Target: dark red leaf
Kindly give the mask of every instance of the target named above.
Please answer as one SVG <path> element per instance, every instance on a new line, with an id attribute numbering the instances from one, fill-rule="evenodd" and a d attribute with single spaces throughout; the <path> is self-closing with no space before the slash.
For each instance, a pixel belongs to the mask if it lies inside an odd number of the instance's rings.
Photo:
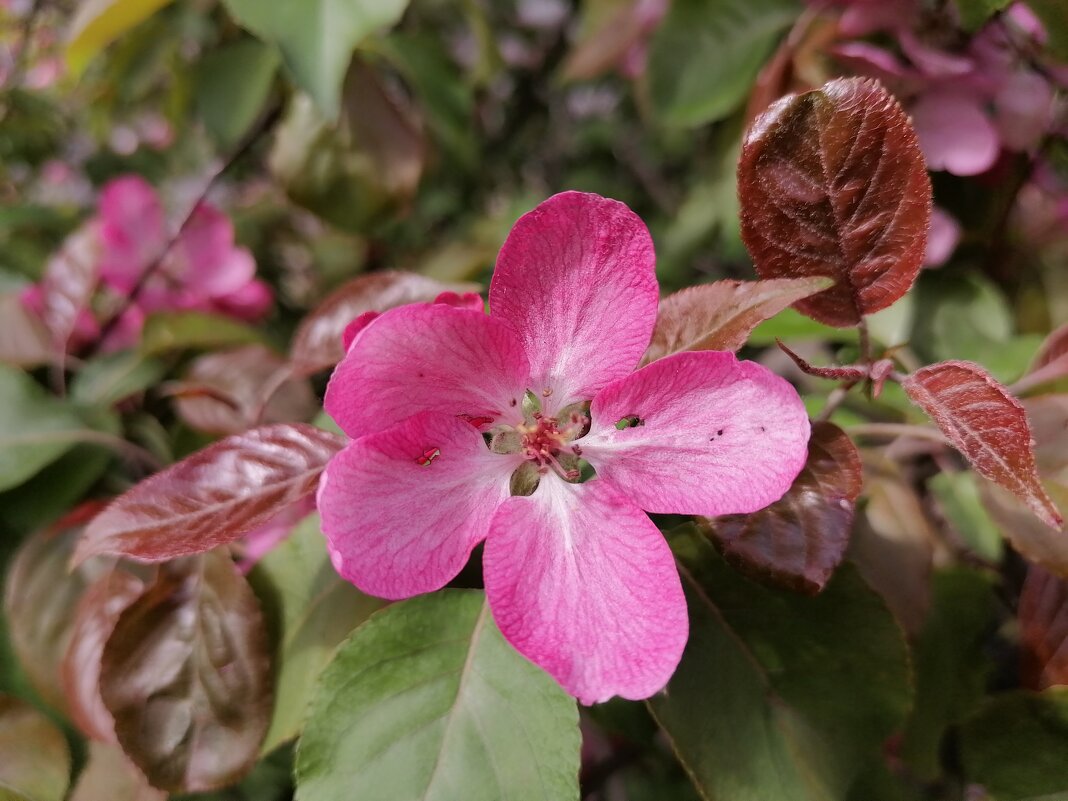
<path id="1" fill-rule="evenodd" d="M 832 423 L 820 422 L 813 425 L 807 463 L 783 499 L 753 514 L 724 516 L 712 521 L 712 529 L 727 557 L 758 574 L 768 575 L 787 586 L 812 594 L 820 592 L 844 555 L 848 544 L 854 516 L 854 504 L 862 488 L 862 464 L 855 446 L 843 431 Z"/>
<path id="2" fill-rule="evenodd" d="M 1051 686 L 1068 684 L 1068 581 L 1053 575 L 1040 566 L 1031 564 L 1021 592 L 1018 610 L 1020 637 L 1022 684 L 1030 689 L 1041 690 Z"/>
<path id="3" fill-rule="evenodd" d="M 951 361 L 928 366 L 908 376 L 903 383 L 909 398 L 933 419 L 952 444 L 966 456 L 978 473 L 1023 499 L 1036 515 L 1053 528 L 1059 528 L 1062 522 L 1060 513 L 1043 488 L 1037 473 L 1031 430 L 1024 407 L 980 366 L 969 362 Z"/>
<path id="4" fill-rule="evenodd" d="M 736 351 L 744 346 L 751 332 L 758 324 L 780 312 L 796 301 L 828 287 L 833 283 L 832 279 L 817 277 L 801 279 L 785 279 L 749 282 L 725 280 L 685 289 L 668 296 L 660 302 L 656 324 L 650 345 L 643 359 L 646 363 L 680 351 L 701 350 L 723 350 Z"/>
<path id="5" fill-rule="evenodd" d="M 76 563 L 94 554 L 107 553 L 153 562 L 206 551 L 227 543 L 256 528 L 293 503 L 315 491 L 321 473 L 327 462 L 344 444 L 344 438 L 306 424 L 275 424 L 228 437 L 143 481 L 115 500 L 88 526 L 74 554 Z"/>
<path id="6" fill-rule="evenodd" d="M 61 665 L 61 680 L 67 699 L 70 717 L 88 738 L 106 742 L 114 742 L 114 721 L 100 697 L 99 684 L 103 650 L 122 612 L 144 592 L 144 583 L 132 574 L 116 568 L 93 584 L 81 599 L 73 622 L 71 639 Z"/>
<path id="7" fill-rule="evenodd" d="M 342 338 L 345 329 L 352 320 L 368 311 L 381 311 L 414 302 L 432 302 L 440 293 L 477 291 L 479 287 L 473 284 L 447 284 L 419 274 L 390 271 L 382 271 L 361 276 L 341 286 L 330 295 L 302 321 L 294 336 L 290 356 L 296 375 L 308 375 L 334 366 L 343 357 Z"/>
<path id="8" fill-rule="evenodd" d="M 781 340 L 776 339 L 778 346 L 798 367 L 801 371 L 809 375 L 824 378 L 857 381 L 861 381 L 869 376 L 869 368 L 854 365 L 830 367 L 817 367 L 812 365 L 788 347 Z"/>
<path id="9" fill-rule="evenodd" d="M 180 417 L 195 429 L 214 434 L 234 434 L 243 432 L 253 425 L 308 420 L 318 408 L 317 400 L 307 380 L 287 377 L 290 371 L 288 363 L 273 351 L 261 345 L 251 345 L 237 349 L 203 355 L 192 362 L 184 377 L 183 389 L 176 401 L 176 409 Z"/>
<path id="10" fill-rule="evenodd" d="M 837 326 L 857 325 L 865 314 L 890 306 L 910 288 L 923 262 L 931 207 L 931 190 L 924 159 L 911 124 L 895 99 L 875 81 L 849 78 L 831 81 L 818 90 L 781 99 L 753 123 L 744 142 L 738 173 L 742 236 L 761 278 L 831 276 L 836 286 L 794 304 L 800 311 L 824 323 Z"/>
<path id="11" fill-rule="evenodd" d="M 73 572 L 67 568 L 70 558 L 88 515 L 98 512 L 101 505 L 93 503 L 85 505 L 52 526 L 31 534 L 20 547 L 11 562 L 5 584 L 4 613 L 9 625 L 12 646 L 29 680 L 44 700 L 57 709 L 66 711 L 67 705 L 60 678 L 60 664 L 71 638 L 75 611 L 87 587 L 110 568 L 99 560 L 88 561 Z"/>
<path id="12" fill-rule="evenodd" d="M 17 293 L 1 293 L 0 298 L 0 319 L 3 323 L 0 327 L 0 362 L 18 367 L 34 367 L 56 361 L 57 354 L 48 331 L 37 317 L 26 309 Z"/>
<path id="13" fill-rule="evenodd" d="M 262 614 L 252 590 L 225 553 L 216 551 L 162 565 L 157 582 L 121 614 L 103 653 L 100 695 L 114 719 L 117 741 L 154 787 L 176 793 L 208 791 L 236 782 L 254 765 L 270 719 L 272 697 L 269 647 Z"/>

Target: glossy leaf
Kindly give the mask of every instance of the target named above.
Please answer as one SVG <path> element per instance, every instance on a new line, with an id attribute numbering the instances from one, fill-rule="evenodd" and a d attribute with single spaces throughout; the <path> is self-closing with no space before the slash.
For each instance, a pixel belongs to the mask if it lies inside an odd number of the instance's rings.
<path id="1" fill-rule="evenodd" d="M 75 74 L 79 74 L 92 59 L 105 47 L 120 36 L 148 18 L 158 10 L 169 4 L 172 0 L 81 0 L 78 10 L 70 24 L 66 54 L 68 65 Z"/>
<path id="2" fill-rule="evenodd" d="M 934 420 L 953 445 L 965 455 L 979 474 L 998 484 L 1023 499 L 1036 515 L 1053 528 L 1059 528 L 1063 521 L 1059 512 L 1039 481 L 1033 448 L 1034 444 L 1026 414 L 1021 404 L 980 366 L 966 362 L 944 362 L 923 368 L 908 376 L 903 384 L 911 400 Z"/>
<path id="3" fill-rule="evenodd" d="M 929 781 L 937 779 L 942 770 L 940 758 L 946 731 L 969 715 L 983 698 L 993 665 L 989 652 L 989 639 L 997 624 L 995 613 L 998 607 L 993 576 L 959 566 L 933 575 L 933 600 L 930 613 L 921 631 L 913 653 L 916 688 L 916 699 L 901 741 L 900 755 L 919 778 Z"/>
<path id="4" fill-rule="evenodd" d="M 444 283 L 419 274 L 390 271 L 383 271 L 360 276 L 339 287 L 302 321 L 295 334 L 291 348 L 291 361 L 299 375 L 308 375 L 334 366 L 344 355 L 342 339 L 345 328 L 359 315 L 372 311 L 382 312 L 395 307 L 416 302 L 430 302 L 443 292 L 450 291 L 459 293 L 478 291 L 478 285 Z"/>
<path id="5" fill-rule="evenodd" d="M 203 355 L 194 360 L 184 374 L 184 382 L 176 400 L 176 408 L 180 417 L 193 428 L 207 433 L 220 434 L 235 434 L 243 432 L 253 425 L 308 420 L 320 406 L 307 380 L 286 378 L 290 369 L 283 358 L 264 346 L 251 345 L 237 349 Z"/>
<path id="6" fill-rule="evenodd" d="M 206 791 L 234 783 L 254 765 L 270 718 L 271 700 L 270 652 L 261 612 L 253 592 L 225 553 L 215 551 L 195 557 L 170 562 L 161 567 L 156 583 L 122 613 L 103 651 L 100 689 L 103 702 L 114 718 L 117 741 L 154 787 L 172 792 Z"/>
<path id="7" fill-rule="evenodd" d="M 69 801 L 147 801 L 167 801 L 167 794 L 150 786 L 142 774 L 126 757 L 118 746 L 97 742 L 90 742 L 88 760 L 77 781 Z"/>
<path id="8" fill-rule="evenodd" d="M 260 333 L 248 325 L 225 316 L 192 311 L 184 312 L 159 312 L 149 316 L 142 331 L 139 346 L 140 352 L 147 357 L 174 351 L 206 349 L 258 343 L 262 341 Z"/>
<path id="9" fill-rule="evenodd" d="M 844 556 L 852 528 L 855 502 L 862 488 L 862 466 L 858 452 L 848 436 L 833 423 L 819 422 L 813 425 L 806 465 L 782 499 L 753 514 L 724 516 L 713 520 L 710 526 L 728 558 L 759 576 L 765 575 L 786 586 L 812 594 L 820 592 Z"/>
<path id="10" fill-rule="evenodd" d="M 17 292 L 0 293 L 0 318 L 4 321 L 0 329 L 0 363 L 18 367 L 33 367 L 56 361 L 56 353 L 48 331 L 40 320 L 26 309 Z"/>
<path id="11" fill-rule="evenodd" d="M 773 50 L 780 35 L 790 26 L 802 9 L 792 0 L 724 0 L 712 3 L 705 0 L 675 0 L 653 37 L 650 49 L 648 72 L 651 98 L 658 117 L 668 125 L 695 126 L 725 118 L 743 103 L 757 74 Z"/>
<path id="12" fill-rule="evenodd" d="M 69 644 L 63 656 L 60 672 L 62 685 L 67 701 L 70 718 L 88 738 L 105 742 L 114 742 L 114 722 L 100 696 L 99 688 L 102 657 L 105 645 L 112 633 L 122 612 L 140 597 L 145 588 L 143 582 L 131 573 L 121 569 L 113 569 L 93 583 L 79 600 L 71 626 Z"/>
<path id="13" fill-rule="evenodd" d="M 331 456 L 343 446 L 345 439 L 307 424 L 275 424 L 223 439 L 140 483 L 114 501 L 92 521 L 75 551 L 76 562 L 96 553 L 108 553 L 153 562 L 211 550 L 249 532 L 295 502 L 315 492 L 319 476 Z"/>
<path id="14" fill-rule="evenodd" d="M 908 657 L 903 636 L 883 603 L 848 566 L 840 569 L 821 594 L 807 599 L 792 592 L 766 589 L 741 577 L 724 562 L 705 538 L 685 526 L 670 536 L 690 606 L 691 634 L 683 659 L 665 692 L 647 702 L 704 799 L 807 801 L 843 798 L 865 764 L 880 758 L 883 740 L 900 725 L 910 704 Z"/>
<path id="15" fill-rule="evenodd" d="M 837 79 L 818 90 L 781 99 L 754 122 L 744 142 L 738 175 L 742 212 L 742 235 L 761 278 L 830 276 L 837 280 L 833 288 L 798 302 L 795 307 L 823 323 L 841 327 L 856 325 L 863 316 L 891 305 L 910 288 L 923 262 L 931 207 L 931 191 L 924 158 L 908 118 L 891 94 L 871 80 Z"/>
<path id="16" fill-rule="evenodd" d="M 121 351 L 91 360 L 82 367 L 71 383 L 71 398 L 77 402 L 91 406 L 110 406 L 146 389 L 159 381 L 166 372 L 166 366 L 158 361 L 145 358 L 135 351 Z"/>
<path id="17" fill-rule="evenodd" d="M 48 260 L 40 284 L 40 318 L 50 333 L 57 352 L 65 354 L 69 342 L 81 318 L 87 311 L 99 279 L 99 246 L 96 228 L 90 225 L 86 225 L 76 230 L 65 239 L 56 253 Z"/>
<path id="18" fill-rule="evenodd" d="M 334 117 L 338 114 L 341 86 L 354 49 L 366 38 L 395 24 L 408 6 L 409 0 L 306 0 L 302 2 L 286 2 L 264 3 L 259 0 L 224 0 L 224 4 L 238 22 L 260 38 L 279 47 L 285 63 L 302 89 L 310 94 L 327 117 Z"/>
<path id="19" fill-rule="evenodd" d="M 1038 565 L 1030 565 L 1020 596 L 1018 610 L 1020 638 L 1022 683 L 1031 689 L 1042 690 L 1054 685 L 1068 684 L 1068 581 L 1050 573 Z"/>
<path id="20" fill-rule="evenodd" d="M 578 800 L 579 734 L 576 704 L 551 678 L 512 649 L 497 630 L 481 592 L 448 590 L 394 604 L 369 619 L 342 647 L 321 678 L 298 749 L 296 771 L 298 801 L 347 801 L 354 798 L 416 798 L 463 801 L 555 801 Z"/>
<path id="21" fill-rule="evenodd" d="M 26 374 L 15 368 L 0 365 L 0 491 L 20 484 L 57 459 L 79 441 L 86 425 L 70 407 L 48 393 Z"/>
<path id="22" fill-rule="evenodd" d="M 0 797 L 5 801 L 63 801 L 68 784 L 71 765 L 71 758 L 64 735 L 43 715 L 25 702 L 13 697 L 0 694 Z"/>
<path id="23" fill-rule="evenodd" d="M 58 710 L 65 710 L 67 705 L 60 674 L 60 665 L 71 639 L 76 609 L 88 586 L 107 569 L 96 559 L 71 572 L 68 563 L 83 525 L 99 507 L 95 504 L 76 510 L 54 526 L 31 534 L 16 552 L 11 562 L 4 584 L 4 614 L 9 622 L 12 645 L 30 682 L 46 702 Z"/>
<path id="24" fill-rule="evenodd" d="M 785 279 L 750 282 L 724 280 L 685 289 L 668 296 L 660 302 L 657 319 L 651 342 L 642 361 L 649 362 L 677 352 L 691 350 L 738 350 L 745 345 L 750 333 L 757 325 L 782 311 L 793 303 L 818 291 L 826 289 L 833 283 L 832 279 L 816 277 L 801 279 Z"/>
<path id="25" fill-rule="evenodd" d="M 966 779 L 983 785 L 995 801 L 1040 801 L 1041 797 L 1059 793 L 1068 785 L 1068 760 L 1063 759 L 1068 746 L 1068 687 L 1055 687 L 1040 693 L 1019 691 L 1001 694 L 988 699 L 979 711 L 962 725 L 960 750 Z"/>
<path id="26" fill-rule="evenodd" d="M 91 526 L 76 552 L 75 563 L 94 553 L 107 552 L 148 562 L 205 549 L 197 538 L 205 529 L 220 528 L 214 535 L 221 543 L 230 541 L 313 491 L 316 476 L 331 453 L 341 447 L 341 438 L 304 424 L 278 425 L 258 428 L 214 444 L 136 485 L 102 513 L 99 525 Z M 167 531 L 171 524 L 195 526 L 190 532 Z"/>
<path id="27" fill-rule="evenodd" d="M 353 586 L 339 577 L 330 562 L 317 515 L 311 515 L 295 529 L 289 537 L 266 555 L 249 578 L 268 611 L 273 613 L 277 626 L 276 701 L 271 723 L 262 748 L 267 753 L 299 733 L 316 681 L 342 641 L 373 612 L 385 605 L 382 600 L 363 595 Z"/>
<path id="28" fill-rule="evenodd" d="M 223 150 L 238 146 L 255 123 L 268 99 L 281 59 L 276 47 L 245 37 L 206 54 L 198 61 L 196 79 L 196 103 L 199 114 L 209 132 Z"/>

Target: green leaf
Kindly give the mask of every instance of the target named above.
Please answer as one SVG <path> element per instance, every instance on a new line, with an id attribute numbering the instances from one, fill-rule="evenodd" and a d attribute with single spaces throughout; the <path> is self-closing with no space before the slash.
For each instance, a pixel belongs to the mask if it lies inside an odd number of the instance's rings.
<path id="1" fill-rule="evenodd" d="M 928 481 L 928 487 L 939 503 L 942 512 L 968 546 L 980 556 L 994 563 L 1000 562 L 1004 548 L 1000 530 L 983 506 L 975 474 L 968 470 L 953 473 L 939 472 Z"/>
<path id="2" fill-rule="evenodd" d="M 655 111 L 665 124 L 679 126 L 696 126 L 725 118 L 744 101 L 757 74 L 773 50 L 781 34 L 789 27 L 801 10 L 795 0 L 675 0 L 653 38 L 649 60 L 649 82 Z"/>
<path id="3" fill-rule="evenodd" d="M 435 799 L 439 801 L 555 801 L 578 800 L 579 736 L 576 704 L 551 678 L 512 649 L 497 630 L 480 591 L 445 591 L 397 603 L 374 615 L 342 647 L 322 677 L 298 748 L 296 769 L 298 801 L 349 801 L 353 799 Z"/>
<path id="4" fill-rule="evenodd" d="M 108 407 L 157 383 L 165 374 L 166 368 L 162 363 L 145 357 L 134 351 L 121 351 L 100 357 L 86 363 L 71 383 L 71 397 L 75 402 L 91 406 Z"/>
<path id="5" fill-rule="evenodd" d="M 954 0 L 960 15 L 962 27 L 967 31 L 972 32 L 977 30 L 990 19 L 993 15 L 1009 6 L 1013 0 Z"/>
<path id="6" fill-rule="evenodd" d="M 961 754 L 966 780 L 983 784 L 995 801 L 1019 801 L 1061 792 L 1068 786 L 1068 761 L 1064 758 L 1068 750 L 1068 687 L 1053 687 L 1041 693 L 1021 691 L 1006 693 L 989 699 L 977 713 L 966 721 L 961 730 Z"/>
<path id="7" fill-rule="evenodd" d="M 0 801 L 62 801 L 69 782 L 71 760 L 67 743 L 62 733 L 43 715 L 25 702 L 13 697 L 0 694 L 0 797 Z"/>
<path id="8" fill-rule="evenodd" d="M 285 62 L 299 85 L 313 97 L 322 112 L 330 119 L 338 115 L 341 86 L 354 48 L 370 35 L 396 24 L 407 7 L 409 0 L 276 0 L 268 3 L 261 0 L 224 0 L 225 5 L 238 22 L 260 38 L 279 47 Z"/>
<path id="9" fill-rule="evenodd" d="M 245 38 L 208 53 L 199 62 L 196 73 L 196 102 L 199 114 L 207 129 L 223 150 L 237 145 L 256 121 L 268 98 L 281 59 L 277 48 L 251 38 Z"/>
<path id="10" fill-rule="evenodd" d="M 78 433 L 85 431 L 85 425 L 73 409 L 47 393 L 28 375 L 17 369 L 0 365 L 0 491 L 17 486 L 57 459 L 79 441 Z"/>
<path id="11" fill-rule="evenodd" d="M 1065 11 L 1063 0 L 1028 0 L 1027 6 L 1037 15 L 1045 28 L 1048 39 L 1046 47 L 1050 55 L 1061 61 L 1068 60 L 1068 15 Z"/>
<path id="12" fill-rule="evenodd" d="M 262 342 L 262 337 L 254 328 L 224 316 L 197 312 L 165 312 L 151 315 L 146 322 L 141 336 L 140 351 L 143 356 L 153 356 L 171 351 L 187 349 L 205 349 Z"/>
<path id="13" fill-rule="evenodd" d="M 755 585 L 732 570 L 706 539 L 689 526 L 670 534 L 690 607 L 691 634 L 683 659 L 665 693 L 650 700 L 648 704 L 704 798 L 737 801 L 824 801 L 843 798 L 864 766 L 880 757 L 883 740 L 901 724 L 910 702 L 908 658 L 904 639 L 886 606 L 849 565 L 841 567 L 819 596 L 808 598 Z"/>
<path id="14" fill-rule="evenodd" d="M 777 338 L 785 341 L 802 340 L 818 340 L 843 343 L 852 343 L 856 341 L 856 333 L 849 329 L 834 328 L 815 321 L 792 308 L 788 308 L 757 326 L 750 335 L 748 344 L 755 346 L 774 346 Z"/>
<path id="15" fill-rule="evenodd" d="M 932 608 L 919 637 L 914 654 L 916 678 L 916 701 L 905 730 L 900 755 L 919 779 L 934 781 L 940 774 L 940 747 L 946 728 L 967 716 L 983 697 L 987 678 L 992 666 L 986 647 L 988 637 L 996 625 L 994 614 L 996 607 L 993 582 L 989 575 L 964 568 L 956 568 L 934 574 Z"/>
<path id="16" fill-rule="evenodd" d="M 66 60 L 72 72 L 76 75 L 82 72 L 87 64 L 105 47 L 120 36 L 150 17 L 160 9 L 169 4 L 172 0 L 82 0 L 70 26 L 66 54 Z"/>
<path id="17" fill-rule="evenodd" d="M 257 565 L 249 578 L 278 629 L 275 705 L 270 726 L 261 751 L 267 753 L 298 734 L 316 681 L 342 641 L 373 612 L 382 607 L 383 601 L 364 595 L 337 575 L 330 562 L 317 515 L 311 515 L 302 522 L 285 541 L 268 553 Z"/>

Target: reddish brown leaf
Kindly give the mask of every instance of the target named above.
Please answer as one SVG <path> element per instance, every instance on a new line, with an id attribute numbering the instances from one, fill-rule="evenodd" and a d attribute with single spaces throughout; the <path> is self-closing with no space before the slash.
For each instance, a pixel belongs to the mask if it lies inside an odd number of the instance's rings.
<path id="1" fill-rule="evenodd" d="M 344 445 L 344 438 L 306 424 L 274 424 L 223 439 L 142 482 L 114 501 L 89 525 L 73 556 L 76 563 L 94 554 L 107 553 L 153 562 L 206 551 L 227 543 L 256 528 L 293 503 L 315 491 L 320 474 L 330 458 Z"/>
<path id="2" fill-rule="evenodd" d="M 776 339 L 778 346 L 798 367 L 805 374 L 823 378 L 857 381 L 861 381 L 869 376 L 869 368 L 853 365 L 829 367 L 817 367 L 812 365 L 788 347 L 781 340 Z"/>
<path id="3" fill-rule="evenodd" d="M 1063 523 L 1060 513 L 1043 488 L 1037 473 L 1031 429 L 1024 408 L 1006 389 L 977 364 L 954 361 L 927 366 L 908 376 L 903 383 L 909 398 L 934 420 L 952 444 L 966 456 L 978 473 L 1012 492 L 1025 501 L 1038 517 L 1055 529 Z"/>
<path id="4" fill-rule="evenodd" d="M 837 326 L 857 325 L 865 314 L 890 306 L 910 288 L 923 262 L 931 207 L 931 190 L 924 159 L 911 124 L 895 99 L 874 81 L 849 78 L 830 81 L 819 90 L 780 99 L 753 123 L 744 142 L 738 175 L 743 238 L 761 278 L 831 276 L 836 286 L 794 304 L 800 311 L 824 323 Z"/>
<path id="5" fill-rule="evenodd" d="M 848 544 L 854 516 L 854 503 L 862 489 L 862 466 L 856 447 L 841 429 L 831 423 L 821 422 L 813 426 L 807 463 L 783 499 L 751 515 L 733 515 L 717 518 L 710 524 L 727 557 L 759 575 L 767 575 L 787 586 L 811 594 L 820 592 L 843 557 Z"/>
<path id="6" fill-rule="evenodd" d="M 1022 684 L 1030 689 L 1041 690 L 1051 686 L 1068 684 L 1068 581 L 1053 575 L 1038 565 L 1030 565 L 1022 590 L 1018 610 L 1020 635 Z"/>
<path id="7" fill-rule="evenodd" d="M 61 665 L 61 680 L 67 699 L 70 717 L 88 738 L 114 743 L 114 721 L 100 697 L 99 684 L 103 650 L 122 612 L 140 596 L 145 588 L 143 582 L 132 574 L 115 568 L 92 585 L 81 599 L 73 622 L 71 639 Z"/>
<path id="8" fill-rule="evenodd" d="M 380 311 L 415 302 L 430 302 L 443 292 L 451 291 L 460 293 L 479 290 L 475 284 L 447 284 L 419 274 L 390 271 L 382 271 L 358 277 L 338 288 L 304 319 L 295 333 L 291 348 L 291 360 L 296 374 L 305 376 L 334 366 L 343 357 L 342 337 L 346 326 L 358 316 L 369 311 Z"/>
<path id="9" fill-rule="evenodd" d="M 11 643 L 18 658 L 31 683 L 46 702 L 60 710 L 67 710 L 67 705 L 60 678 L 60 663 L 71 639 L 73 621 L 78 604 L 88 586 L 109 569 L 99 560 L 89 561 L 71 573 L 68 563 L 88 514 L 99 511 L 99 503 L 87 504 L 53 526 L 31 534 L 20 547 L 12 560 L 5 583 L 4 614 L 9 622 Z"/>
<path id="10" fill-rule="evenodd" d="M 619 6 L 612 15 L 606 15 L 602 23 L 590 31 L 574 44 L 561 70 L 564 81 L 581 81 L 596 78 L 614 69 L 623 62 L 628 52 L 642 41 L 649 33 L 651 26 L 646 14 L 641 11 L 642 0 L 631 0 Z"/>
<path id="11" fill-rule="evenodd" d="M 817 277 L 800 279 L 784 279 L 749 282 L 725 280 L 681 290 L 660 301 L 656 324 L 650 345 L 643 359 L 646 363 L 680 351 L 699 350 L 737 350 L 744 346 L 751 332 L 758 324 L 780 312 L 795 302 L 832 285 L 833 279 Z"/>
<path id="12" fill-rule="evenodd" d="M 48 331 L 40 320 L 26 309 L 17 293 L 1 293 L 0 298 L 0 319 L 3 323 L 0 327 L 0 362 L 18 367 L 33 367 L 56 361 L 56 353 Z"/>
<path id="13" fill-rule="evenodd" d="M 180 417 L 193 428 L 212 434 L 234 434 L 243 432 L 253 425 L 308 420 L 318 408 L 317 400 L 307 380 L 287 378 L 290 368 L 287 362 L 273 351 L 261 345 L 251 345 L 237 349 L 203 355 L 192 362 L 184 377 L 185 389 L 176 400 L 176 409 Z"/>
<path id="14" fill-rule="evenodd" d="M 144 776 L 126 757 L 118 746 L 90 741 L 88 762 L 80 774 L 69 801 L 166 801 L 167 794 L 150 786 Z"/>
<path id="15" fill-rule="evenodd" d="M 41 319 L 52 334 L 53 341 L 60 352 L 65 351 L 68 343 L 78 324 L 80 318 L 88 309 L 99 278 L 98 238 L 95 227 L 87 225 L 78 229 L 63 242 L 60 249 L 47 264 L 40 284 L 42 309 Z"/>
<path id="16" fill-rule="evenodd" d="M 122 613 L 103 651 L 100 693 L 114 719 L 117 742 L 154 787 L 171 792 L 209 791 L 235 782 L 255 764 L 271 713 L 271 677 L 268 641 L 260 608 L 251 589 L 226 554 L 217 551 L 164 564 L 154 585 Z"/>
<path id="17" fill-rule="evenodd" d="M 1068 324 L 1061 326 L 1049 334 L 1043 342 L 1031 365 L 1030 372 L 1035 372 L 1044 367 L 1067 356 L 1068 356 Z"/>
<path id="18" fill-rule="evenodd" d="M 1068 325 L 1064 325 L 1050 333 L 1044 341 L 1026 375 L 1019 379 L 1012 387 L 1014 394 L 1019 394 L 1068 376 Z"/>

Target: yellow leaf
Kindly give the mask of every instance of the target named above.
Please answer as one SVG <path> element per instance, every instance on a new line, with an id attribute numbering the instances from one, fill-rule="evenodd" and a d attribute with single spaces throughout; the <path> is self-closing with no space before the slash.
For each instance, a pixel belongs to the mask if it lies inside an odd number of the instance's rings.
<path id="1" fill-rule="evenodd" d="M 101 50 L 123 34 L 148 18 L 161 8 L 169 4 L 172 0 L 83 0 L 71 23 L 67 44 L 66 60 L 70 70 L 76 77 Z"/>

